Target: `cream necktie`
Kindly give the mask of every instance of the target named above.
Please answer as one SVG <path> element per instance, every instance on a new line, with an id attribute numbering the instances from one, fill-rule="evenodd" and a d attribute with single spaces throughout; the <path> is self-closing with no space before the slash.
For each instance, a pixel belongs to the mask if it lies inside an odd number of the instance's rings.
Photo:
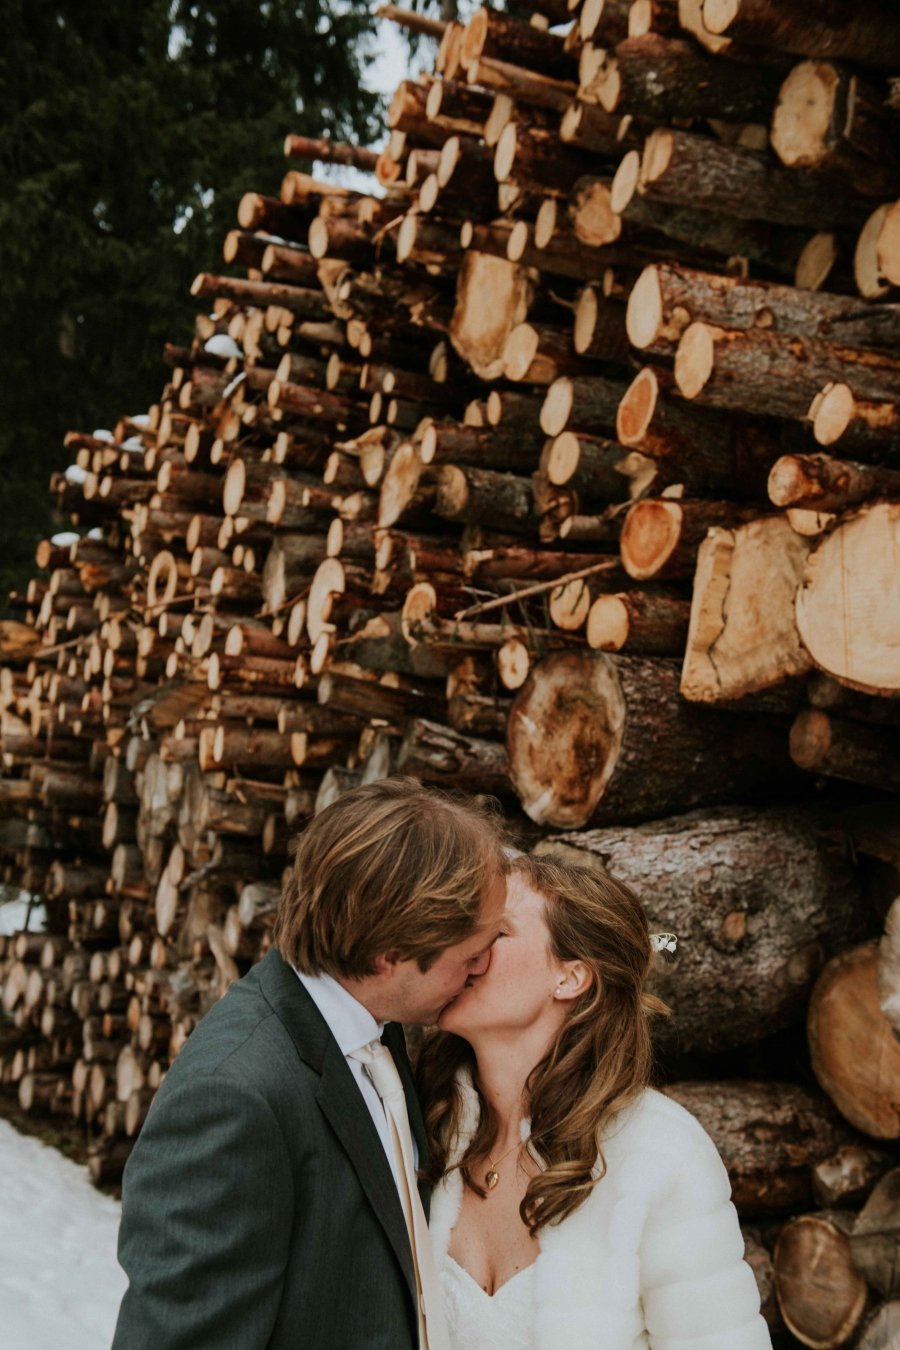
<path id="1" fill-rule="evenodd" d="M 425 1216 L 417 1186 L 413 1148 L 403 1085 L 389 1050 L 379 1039 L 353 1052 L 349 1057 L 362 1062 L 384 1106 L 394 1160 L 400 1198 L 410 1239 L 419 1297 L 419 1326 L 420 1350 L 450 1350 L 450 1343 L 444 1315 L 442 1297 Z"/>

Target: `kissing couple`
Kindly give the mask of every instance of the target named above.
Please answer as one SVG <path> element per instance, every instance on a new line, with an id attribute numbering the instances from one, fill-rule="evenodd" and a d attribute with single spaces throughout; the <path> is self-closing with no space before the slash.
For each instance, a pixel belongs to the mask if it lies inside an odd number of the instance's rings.
<path id="1" fill-rule="evenodd" d="M 396 778 L 358 788 L 317 815 L 301 834 L 268 954 L 203 1018 L 164 1079 L 125 1171 L 119 1258 L 131 1281 L 121 1306 L 113 1350 L 719 1350 L 768 1350 L 770 1341 L 722 1162 L 704 1129 L 682 1107 L 650 1088 L 650 1015 L 661 1006 L 644 990 L 653 951 L 642 904 L 627 888 L 590 866 L 507 851 L 494 819 L 468 804 Z M 430 1027 L 412 1070 L 401 1024 Z"/>

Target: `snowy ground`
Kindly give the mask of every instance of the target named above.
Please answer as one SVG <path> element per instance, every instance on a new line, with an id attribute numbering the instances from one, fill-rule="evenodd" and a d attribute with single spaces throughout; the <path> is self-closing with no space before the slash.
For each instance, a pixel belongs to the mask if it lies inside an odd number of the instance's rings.
<path id="1" fill-rule="evenodd" d="M 115 1258 L 120 1205 L 92 1187 L 86 1171 L 36 1139 L 19 1135 L 6 1121 L 0 1120 L 0 1344 L 4 1350 L 109 1350 L 126 1279 Z"/>

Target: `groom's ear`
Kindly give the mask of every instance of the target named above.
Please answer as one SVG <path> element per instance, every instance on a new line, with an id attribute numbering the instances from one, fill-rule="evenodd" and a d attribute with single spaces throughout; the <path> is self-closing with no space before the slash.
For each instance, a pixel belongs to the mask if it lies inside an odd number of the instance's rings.
<path id="1" fill-rule="evenodd" d="M 397 966 L 402 958 L 398 949 L 392 949 L 387 952 L 374 957 L 374 978 L 388 979 L 392 977 Z"/>

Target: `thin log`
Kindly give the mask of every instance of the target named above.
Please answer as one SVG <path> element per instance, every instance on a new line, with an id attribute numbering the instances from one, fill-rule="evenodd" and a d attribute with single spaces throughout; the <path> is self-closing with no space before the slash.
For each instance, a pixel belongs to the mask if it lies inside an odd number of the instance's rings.
<path id="1" fill-rule="evenodd" d="M 900 66 L 900 24 L 895 14 L 886 12 L 876 0 L 864 0 L 850 7 L 836 3 L 826 4 L 812 14 L 802 0 L 786 0 L 776 5 L 769 0 L 703 0 L 703 24 L 710 33 L 752 45 L 771 47 L 804 57 L 840 59 L 880 69 L 893 70 Z"/>
<path id="2" fill-rule="evenodd" d="M 855 396 L 872 401 L 900 400 L 900 358 L 886 353 L 762 329 L 742 330 L 720 328 L 697 320 L 686 329 L 679 343 L 675 359 L 675 380 L 682 394 L 707 406 L 751 410 L 761 405 L 764 396 L 766 409 L 776 416 L 806 418 L 812 400 L 825 385 L 844 382 Z"/>
<path id="3" fill-rule="evenodd" d="M 747 220 L 763 220 L 787 226 L 806 226 L 814 230 L 826 228 L 860 229 L 867 213 L 864 204 L 848 194 L 836 193 L 826 180 L 796 174 L 780 165 L 774 166 L 764 153 L 678 130 L 658 129 L 647 139 L 640 168 L 639 191 L 645 195 L 677 204 L 721 211 Z"/>
<path id="4" fill-rule="evenodd" d="M 852 346 L 893 348 L 900 340 L 900 307 L 892 305 L 877 306 L 851 297 L 708 273 L 667 262 L 650 264 L 641 274 L 629 297 L 627 309 L 627 334 L 634 347 L 661 355 L 673 355 L 686 328 L 695 320 L 734 330 L 760 328 L 779 333 L 827 340 Z"/>
<path id="5" fill-rule="evenodd" d="M 774 465 L 769 477 L 769 497 L 779 507 L 796 507 L 833 512 L 842 512 L 876 497 L 900 497 L 900 471 L 881 467 L 856 464 L 822 454 L 782 456 Z"/>

